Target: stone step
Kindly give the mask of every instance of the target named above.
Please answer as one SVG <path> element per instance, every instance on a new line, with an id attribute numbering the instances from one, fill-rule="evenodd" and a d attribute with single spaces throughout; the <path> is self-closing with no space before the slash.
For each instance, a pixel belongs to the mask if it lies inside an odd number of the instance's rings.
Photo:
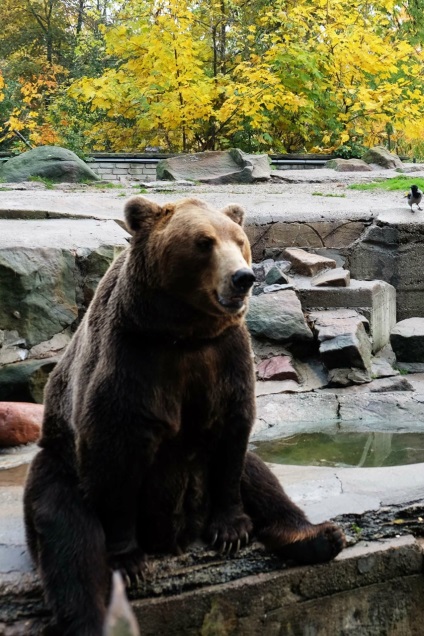
<path id="1" fill-rule="evenodd" d="M 314 287 L 311 278 L 296 276 L 293 280 L 304 312 L 309 312 L 318 309 L 327 309 L 346 308 L 353 309 L 364 316 L 369 322 L 372 341 L 372 351 L 375 353 L 388 343 L 390 339 L 390 333 L 396 323 L 396 291 L 393 286 L 383 281 L 359 281 L 351 278 L 349 287 Z"/>

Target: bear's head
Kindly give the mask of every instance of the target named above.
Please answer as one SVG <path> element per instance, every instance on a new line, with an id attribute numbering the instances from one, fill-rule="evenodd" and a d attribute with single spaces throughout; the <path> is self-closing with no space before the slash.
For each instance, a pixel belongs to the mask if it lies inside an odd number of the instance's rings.
<path id="1" fill-rule="evenodd" d="M 183 300 L 191 306 L 210 316 L 231 316 L 241 318 L 246 310 L 247 299 L 255 279 L 251 266 L 250 246 L 243 228 L 244 212 L 238 205 L 230 205 L 217 211 L 204 201 L 190 198 L 161 206 L 143 197 L 134 197 L 125 205 L 125 217 L 127 225 L 133 235 L 131 249 L 138 259 L 144 259 L 144 271 L 148 276 L 150 286 L 165 291 L 171 295 Z"/>

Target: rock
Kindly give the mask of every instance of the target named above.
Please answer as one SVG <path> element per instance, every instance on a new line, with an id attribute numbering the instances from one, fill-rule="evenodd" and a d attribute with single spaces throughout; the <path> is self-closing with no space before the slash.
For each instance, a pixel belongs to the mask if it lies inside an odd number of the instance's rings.
<path id="1" fill-rule="evenodd" d="M 394 377 L 388 377 L 376 379 L 371 379 L 370 383 L 359 385 L 360 386 L 349 387 L 348 391 L 351 393 L 360 393 L 364 392 L 371 393 L 386 393 L 410 391 L 414 391 L 414 388 L 407 378 L 400 376 L 396 376 Z"/>
<path id="2" fill-rule="evenodd" d="M 296 381 L 292 380 L 270 380 L 264 381 L 258 380 L 255 385 L 256 389 L 256 397 L 283 393 L 297 393 L 303 391 L 302 387 Z"/>
<path id="3" fill-rule="evenodd" d="M 268 272 L 265 277 L 265 281 L 267 285 L 282 284 L 289 284 L 289 279 L 287 275 L 281 270 L 279 266 L 275 264 Z"/>
<path id="4" fill-rule="evenodd" d="M 271 175 L 269 160 L 267 155 L 249 155 L 238 149 L 231 149 L 224 151 L 211 151 L 177 156 L 162 160 L 158 163 L 156 171 L 158 180 L 170 180 L 185 179 L 213 184 L 236 183 L 251 183 L 257 181 L 269 180 Z"/>
<path id="5" fill-rule="evenodd" d="M 365 329 L 368 334 L 370 327 L 368 320 L 362 315 L 352 309 L 340 308 L 335 309 L 308 311 L 308 322 L 312 324 L 315 331 L 320 342 L 345 332 L 346 329 L 349 329 L 356 325 L 357 321 L 363 323 Z"/>
<path id="6" fill-rule="evenodd" d="M 126 239 L 129 235 L 113 221 L 100 221 L 88 219 L 14 220 L 0 219 L 0 330 L 15 334 L 21 341 L 13 346 L 29 349 L 52 338 L 77 322 L 80 316 L 86 309 L 98 282 L 116 255 L 129 244 Z"/>
<path id="7" fill-rule="evenodd" d="M 312 391 L 328 386 L 328 371 L 325 367 L 320 359 L 316 358 L 309 358 L 306 360 L 296 360 L 296 367 L 300 380 L 299 380 L 304 391 Z"/>
<path id="8" fill-rule="evenodd" d="M 33 358 L 42 359 L 51 357 L 55 357 L 59 354 L 62 353 L 71 340 L 72 335 L 70 330 L 65 330 L 64 332 L 56 334 L 54 337 L 49 340 L 41 343 L 31 348 L 28 358 Z"/>
<path id="9" fill-rule="evenodd" d="M 336 262 L 332 259 L 326 257 L 311 253 L 299 248 L 286 248 L 284 251 L 284 255 L 291 263 L 296 273 L 307 276 L 314 276 L 324 270 L 336 268 Z"/>
<path id="10" fill-rule="evenodd" d="M 396 365 L 401 372 L 405 372 L 411 374 L 420 374 L 424 373 L 424 362 L 411 363 L 407 362 L 400 362 Z"/>
<path id="11" fill-rule="evenodd" d="M 53 369 L 57 362 L 57 358 L 50 358 L 43 360 L 27 360 L 2 367 L 0 367 L 0 401 L 6 401 L 43 402 L 43 391 L 49 374 Z"/>
<path id="12" fill-rule="evenodd" d="M 358 159 L 350 159 L 336 158 L 326 162 L 324 167 L 327 168 L 333 169 L 340 172 L 363 172 L 372 171 L 372 169 L 365 161 Z"/>
<path id="13" fill-rule="evenodd" d="M 314 422 L 314 430 L 324 430 L 332 424 L 336 424 L 340 421 L 339 412 L 339 401 L 336 395 L 328 393 L 311 393 L 298 393 L 294 395 L 280 394 L 263 395 L 257 398 L 257 419 L 252 432 L 251 442 L 258 438 L 264 439 L 269 436 L 273 438 L 284 437 L 310 431 L 310 423 Z M 268 436 L 264 433 L 269 428 Z"/>
<path id="14" fill-rule="evenodd" d="M 385 359 L 374 357 L 371 362 L 371 373 L 373 378 L 377 379 L 382 378 L 386 378 L 399 375 L 399 371 L 393 368 L 389 361 Z"/>
<path id="15" fill-rule="evenodd" d="M 20 337 L 17 331 L 0 330 L 0 367 L 5 365 L 24 360 L 28 357 L 28 351 L 26 347 L 26 341 Z"/>
<path id="16" fill-rule="evenodd" d="M 37 441 L 40 435 L 44 409 L 42 405 L 36 404 L 13 402 L 0 402 L 0 448 L 10 447 Z"/>
<path id="17" fill-rule="evenodd" d="M 329 369 L 328 378 L 329 384 L 335 386 L 341 386 L 346 387 L 352 384 L 363 384 L 371 382 L 371 376 L 368 370 L 356 368 L 335 368 L 333 369 Z"/>
<path id="18" fill-rule="evenodd" d="M 322 360 L 328 369 L 343 369 L 355 367 L 369 371 L 371 366 L 371 343 L 364 327 L 364 318 L 355 312 L 347 310 L 341 310 L 339 315 L 336 310 L 328 312 L 324 311 L 311 312 L 308 317 L 312 322 L 320 344 L 319 349 Z"/>
<path id="19" fill-rule="evenodd" d="M 253 296 L 257 296 L 263 293 L 265 287 L 263 283 L 254 283 L 252 294 Z"/>
<path id="20" fill-rule="evenodd" d="M 81 276 L 81 281 L 80 288 L 83 295 L 78 299 L 84 307 L 88 307 L 94 295 L 96 289 L 101 279 L 114 259 L 122 248 L 114 245 L 100 244 L 96 249 L 86 248 L 79 248 L 76 252 L 76 264 Z"/>
<path id="21" fill-rule="evenodd" d="M 319 349 L 321 358 L 328 369 L 352 367 L 368 370 L 370 369 L 371 349 L 371 344 L 362 324 L 357 324 L 355 332 L 343 333 L 321 343 Z"/>
<path id="22" fill-rule="evenodd" d="M 268 359 L 261 361 L 257 366 L 258 379 L 263 380 L 295 380 L 297 383 L 299 379 L 297 373 L 291 362 L 291 358 L 288 356 L 275 356 Z"/>
<path id="23" fill-rule="evenodd" d="M 392 393 L 372 393 L 366 392 L 353 395 L 338 395 L 339 405 L 339 417 L 341 422 L 364 422 L 368 430 L 378 430 L 382 426 L 387 430 L 388 424 L 392 432 L 422 432 L 422 423 L 424 419 L 424 403 L 415 399 L 411 391 L 405 392 L 400 391 Z"/>
<path id="24" fill-rule="evenodd" d="M 390 343 L 398 361 L 414 363 L 412 362 L 420 363 L 424 362 L 424 318 L 418 317 L 404 320 L 397 323 L 390 333 Z"/>
<path id="25" fill-rule="evenodd" d="M 352 278 L 349 287 L 315 287 L 311 286 L 309 277 L 300 277 L 294 279 L 299 297 L 305 311 L 315 308 L 340 309 L 349 308 L 365 315 L 369 321 L 373 347 L 373 353 L 377 352 L 389 342 L 391 330 L 396 322 L 396 291 L 394 287 L 382 281 L 358 281 Z"/>
<path id="26" fill-rule="evenodd" d="M 300 303 L 294 291 L 288 290 L 265 295 L 253 296 L 250 300 L 248 313 L 246 318 L 247 326 L 253 336 L 266 337 L 276 341 L 287 341 L 291 340 L 312 341 L 313 337 L 312 333 L 305 320 Z"/>
<path id="27" fill-rule="evenodd" d="M 58 183 L 65 182 L 98 181 L 99 177 L 72 151 L 60 147 L 52 146 L 40 146 L 10 159 L 0 166 L 0 181 L 17 182 L 27 181 L 32 177 L 38 177 L 47 179 Z"/>
<path id="28" fill-rule="evenodd" d="M 289 284 L 276 284 L 268 285 L 264 286 L 262 290 L 264 294 L 271 293 L 275 293 L 273 292 L 289 289 L 294 289 L 294 285 L 291 283 L 287 283 Z"/>
<path id="29" fill-rule="evenodd" d="M 264 282 L 266 277 L 269 272 L 275 265 L 274 259 L 266 259 L 258 263 L 253 263 L 252 268 L 256 277 L 256 282 Z"/>
<path id="30" fill-rule="evenodd" d="M 18 331 L 30 346 L 49 339 L 56 333 L 63 331 L 64 327 L 71 325 L 78 317 L 75 283 L 76 276 L 74 255 L 59 248 L 38 249 L 30 247 L 11 246 L 2 248 L 0 239 L 0 288 L 1 292 L 0 315 L 0 328 Z"/>
<path id="31" fill-rule="evenodd" d="M 289 272 L 292 266 L 291 262 L 286 260 L 276 260 L 275 263 L 276 266 L 285 274 Z"/>
<path id="32" fill-rule="evenodd" d="M 11 347 L 5 348 L 0 349 L 0 367 L 5 365 L 10 364 L 24 360 L 28 357 L 28 351 L 19 347 Z"/>
<path id="33" fill-rule="evenodd" d="M 382 167 L 387 168 L 395 169 L 396 168 L 402 168 L 403 164 L 397 155 L 389 152 L 385 147 L 381 146 L 377 146 L 367 150 L 363 156 L 362 159 L 365 163 L 370 164 L 375 164 Z"/>
<path id="34" fill-rule="evenodd" d="M 290 353 L 287 347 L 283 344 L 274 341 L 257 338 L 251 335 L 251 342 L 252 348 L 254 353 L 255 361 L 256 362 L 270 358 L 274 356 L 290 356 Z"/>
<path id="35" fill-rule="evenodd" d="M 350 272 L 342 268 L 337 268 L 321 272 L 312 278 L 311 285 L 317 287 L 327 286 L 336 287 L 348 287 L 350 283 Z"/>

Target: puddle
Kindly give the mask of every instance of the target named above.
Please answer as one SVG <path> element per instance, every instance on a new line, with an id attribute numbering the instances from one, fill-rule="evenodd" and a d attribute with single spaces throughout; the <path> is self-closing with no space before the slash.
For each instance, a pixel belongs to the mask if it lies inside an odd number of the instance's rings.
<path id="1" fill-rule="evenodd" d="M 256 442 L 252 445 L 254 451 L 265 461 L 270 463 L 302 465 L 345 467 L 375 467 L 405 465 L 424 462 L 424 433 L 399 433 L 383 432 L 361 433 L 334 432 L 330 434 L 326 433 L 307 433 L 270 441 Z"/>

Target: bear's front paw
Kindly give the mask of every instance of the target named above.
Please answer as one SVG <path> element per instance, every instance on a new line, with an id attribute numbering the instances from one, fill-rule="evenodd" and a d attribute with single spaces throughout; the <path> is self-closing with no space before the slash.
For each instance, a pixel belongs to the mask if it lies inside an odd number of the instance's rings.
<path id="1" fill-rule="evenodd" d="M 127 588 L 134 587 L 138 587 L 141 581 L 144 581 L 148 570 L 147 556 L 138 548 L 136 548 L 126 553 L 118 554 L 111 554 L 109 557 L 109 565 L 112 570 L 118 570 L 122 575 Z"/>
<path id="2" fill-rule="evenodd" d="M 252 532 L 253 526 L 252 522 L 249 516 L 243 513 L 223 514 L 215 517 L 208 527 L 206 539 L 208 543 L 220 552 L 224 554 L 236 553 L 241 547 L 245 547 L 249 543 L 249 539 Z"/>

